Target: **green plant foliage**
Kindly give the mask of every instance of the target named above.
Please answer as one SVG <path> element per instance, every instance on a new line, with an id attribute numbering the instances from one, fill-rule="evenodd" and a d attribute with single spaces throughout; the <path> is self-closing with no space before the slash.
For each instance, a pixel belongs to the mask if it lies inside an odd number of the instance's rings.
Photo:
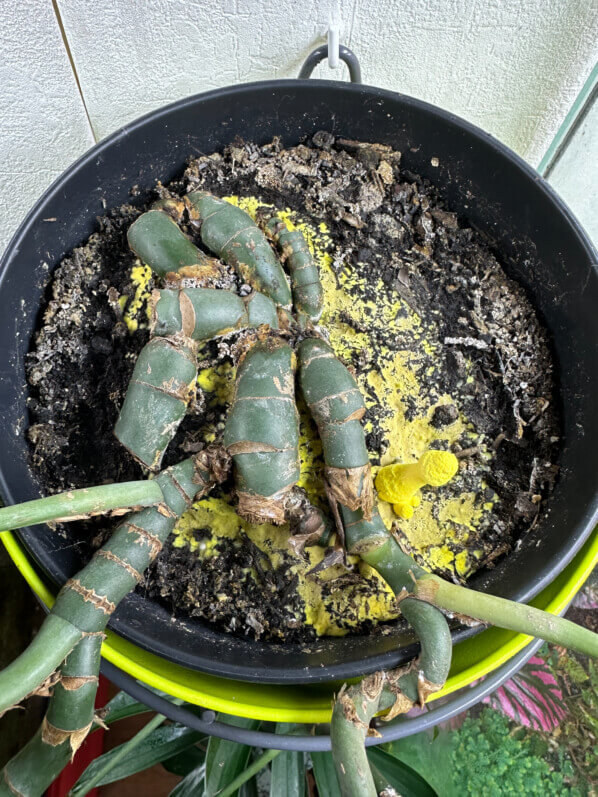
<path id="1" fill-rule="evenodd" d="M 185 776 L 170 793 L 169 797 L 198 797 L 203 794 L 204 778 L 205 773 L 203 764 Z"/>
<path id="2" fill-rule="evenodd" d="M 567 751 L 576 772 L 582 779 L 595 788 L 598 784 L 598 668 L 594 660 L 584 660 L 566 651 L 552 653 L 548 660 L 554 667 L 553 672 L 557 678 L 564 694 L 564 703 L 568 711 L 559 728 L 558 743 Z"/>
<path id="3" fill-rule="evenodd" d="M 103 720 L 105 724 L 110 724 L 126 718 L 144 713 L 151 712 L 151 709 L 145 705 L 137 701 L 126 693 L 120 690 L 105 706 Z"/>
<path id="4" fill-rule="evenodd" d="M 382 750 L 373 747 L 368 749 L 367 755 L 370 763 L 385 780 L 387 785 L 392 786 L 403 797 L 436 797 L 437 793 L 427 780 L 410 766 Z"/>
<path id="5" fill-rule="evenodd" d="M 441 797 L 461 797 L 452 781 L 451 769 L 452 765 L 452 754 L 451 733 L 446 730 L 435 730 L 431 733 L 422 732 L 381 746 L 381 750 L 392 755 L 421 775 Z"/>
<path id="6" fill-rule="evenodd" d="M 318 790 L 319 797 L 341 797 L 341 793 L 331 752 L 313 752 L 311 755 L 314 776 Z"/>
<path id="7" fill-rule="evenodd" d="M 87 785 L 101 770 L 108 769 L 95 785 L 100 786 L 123 779 L 163 761 L 196 744 L 204 735 L 179 724 L 158 726 L 138 744 L 133 747 L 132 743 L 136 737 L 118 746 L 94 760 L 86 769 L 71 792 L 74 797 L 87 793 Z M 120 754 L 129 748 L 131 752 L 124 756 Z M 115 766 L 110 766 L 111 761 L 116 759 Z"/>
<path id="8" fill-rule="evenodd" d="M 258 793 L 257 777 L 253 777 L 243 784 L 239 790 L 239 797 L 258 797 L 259 791 Z"/>
<path id="9" fill-rule="evenodd" d="M 305 756 L 303 752 L 284 751 L 272 761 L 271 770 L 270 797 L 305 797 Z M 296 725 L 285 723 L 277 723 L 276 733 L 284 734 L 296 728 Z"/>
<path id="10" fill-rule="evenodd" d="M 454 784 L 458 794 L 486 795 L 490 797 L 502 797 L 506 795 L 525 795 L 529 797 L 545 797 L 549 795 L 576 797 L 584 793 L 575 787 L 569 787 L 562 772 L 552 771 L 547 761 L 535 751 L 526 733 L 520 738 L 512 733 L 512 727 L 506 717 L 493 709 L 486 709 L 476 718 L 467 718 L 459 729 L 453 732 L 451 763 Z"/>
<path id="11" fill-rule="evenodd" d="M 205 749 L 207 745 L 208 738 L 206 737 L 200 741 L 200 746 L 192 746 L 163 761 L 162 765 L 168 772 L 185 777 L 198 769 L 204 766 L 206 753 Z"/>
<path id="12" fill-rule="evenodd" d="M 237 776 L 246 768 L 251 751 L 251 747 L 215 737 L 210 737 L 207 748 L 205 770 L 205 797 L 213 797 L 234 781 Z M 259 721 L 227 715 L 221 715 L 218 717 L 228 724 L 248 729 L 256 729 L 261 725 Z"/>

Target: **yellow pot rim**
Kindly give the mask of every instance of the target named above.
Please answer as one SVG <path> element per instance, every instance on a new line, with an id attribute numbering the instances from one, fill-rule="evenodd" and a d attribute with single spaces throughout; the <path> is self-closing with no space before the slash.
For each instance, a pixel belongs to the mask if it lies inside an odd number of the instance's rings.
<path id="1" fill-rule="evenodd" d="M 249 683 L 222 678 L 188 669 L 147 652 L 109 631 L 102 648 L 103 658 L 145 684 L 196 705 L 234 715 L 261 720 L 310 724 L 330 721 L 332 697 L 339 684 L 326 684 L 293 686 Z M 450 674 L 444 688 L 432 696 L 431 700 L 453 693 L 501 666 L 525 647 L 532 637 L 496 628 L 490 628 L 455 645 Z M 598 561 L 598 528 L 572 561 L 530 604 L 556 614 L 565 608 L 583 585 Z M 14 533 L 0 532 L 3 544 L 17 567 L 33 591 L 47 607 L 51 607 L 55 597 L 44 582 Z"/>

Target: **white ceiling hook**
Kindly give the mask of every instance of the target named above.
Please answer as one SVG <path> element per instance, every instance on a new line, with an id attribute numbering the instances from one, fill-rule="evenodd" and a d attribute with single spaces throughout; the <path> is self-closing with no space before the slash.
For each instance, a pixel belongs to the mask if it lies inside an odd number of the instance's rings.
<path id="1" fill-rule="evenodd" d="M 339 55 L 340 23 L 338 14 L 333 12 L 329 16 L 328 39 L 328 64 L 329 68 L 334 69 L 338 67 L 340 62 Z"/>

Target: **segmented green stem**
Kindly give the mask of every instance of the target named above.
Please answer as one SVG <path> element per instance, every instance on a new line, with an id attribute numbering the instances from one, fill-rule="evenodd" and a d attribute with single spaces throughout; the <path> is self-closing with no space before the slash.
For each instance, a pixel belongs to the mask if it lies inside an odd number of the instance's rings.
<path id="1" fill-rule="evenodd" d="M 308 245 L 301 231 L 297 230 L 290 231 L 284 222 L 279 217 L 273 217 L 266 225 L 266 229 L 281 249 L 284 260 L 290 274 L 293 299 L 293 303 L 295 310 L 306 315 L 315 323 L 320 318 L 323 308 L 323 290 L 319 275 L 318 268 L 314 261 Z"/>
<path id="2" fill-rule="evenodd" d="M 188 345 L 191 341 L 157 337 L 147 343 L 138 356 L 122 407 L 114 429 L 115 436 L 139 462 L 151 471 L 158 471 L 165 451 L 174 436 L 191 400 L 195 395 L 197 375 L 197 360 L 195 351 Z"/>
<path id="3" fill-rule="evenodd" d="M 97 691 L 100 662 L 100 652 L 103 635 L 99 634 L 82 638 L 69 655 L 60 669 L 60 680 L 54 687 L 45 718 L 34 736 L 5 766 L 0 779 L 0 797 L 12 797 L 16 794 L 26 797 L 40 797 L 69 761 L 89 732 L 93 723 L 95 695 Z"/>
<path id="4" fill-rule="evenodd" d="M 419 696 L 420 700 L 443 684 L 448 673 L 451 645 L 448 628 L 440 609 L 470 617 L 484 622 L 539 638 L 577 650 L 589 656 L 598 657 L 598 635 L 574 623 L 540 610 L 453 584 L 425 571 L 403 552 L 393 538 L 389 537 L 377 511 L 369 522 L 362 515 L 342 508 L 348 551 L 360 556 L 379 572 L 397 595 L 406 594 L 415 596 L 401 598 L 400 607 L 403 615 L 413 627 L 420 639 L 422 648 L 417 668 L 393 673 L 381 673 L 364 680 L 341 695 L 334 708 L 332 725 L 333 753 L 343 794 L 375 797 L 376 791 L 362 747 L 368 723 L 377 711 L 396 706 L 397 695 L 403 702 L 406 710 Z"/>
<path id="5" fill-rule="evenodd" d="M 195 223 L 199 228 L 201 240 L 207 248 L 236 269 L 247 283 L 256 290 L 266 294 L 278 304 L 289 309 L 291 305 L 291 294 L 286 276 L 278 259 L 269 244 L 265 236 L 248 214 L 240 208 L 204 192 L 196 191 L 186 195 L 191 223 Z"/>
<path id="6" fill-rule="evenodd" d="M 300 343 L 298 351 L 300 367 L 299 380 L 306 402 L 317 425 L 322 444 L 326 468 L 326 478 L 333 496 L 342 504 L 356 510 L 360 507 L 369 518 L 373 504 L 373 488 L 368 454 L 363 431 L 360 421 L 365 412 L 365 406 L 361 392 L 353 376 L 335 355 L 330 345 L 318 338 L 307 338 Z"/>
<path id="7" fill-rule="evenodd" d="M 278 329 L 278 319 L 274 303 L 262 293 L 254 292 L 243 298 L 230 291 L 200 288 L 189 288 L 181 290 L 163 290 L 155 291 L 152 298 L 152 335 L 171 337 L 181 334 L 198 342 L 221 336 L 235 330 L 267 325 L 274 329 Z"/>
<path id="8" fill-rule="evenodd" d="M 0 508 L 0 529 L 6 531 L 50 521 L 65 522 L 111 512 L 155 505 L 162 501 L 162 495 L 158 482 L 144 480 L 121 483 L 117 483 L 73 490 L 7 507 Z"/>
<path id="9" fill-rule="evenodd" d="M 108 542 L 94 554 L 89 563 L 60 590 L 53 608 L 31 645 L 13 662 L 0 673 L 0 714 L 18 703 L 48 678 L 64 658 L 86 634 L 103 631 L 121 599 L 139 583 L 145 570 L 158 554 L 181 514 L 191 505 L 196 495 L 205 495 L 212 488 L 214 477 L 205 454 L 200 454 L 163 471 L 156 478 L 163 496 L 163 503 L 156 508 L 148 508 L 127 516 L 117 528 Z"/>
<path id="10" fill-rule="evenodd" d="M 279 524 L 285 521 L 285 498 L 299 478 L 299 420 L 295 402 L 294 379 L 294 355 L 289 345 L 276 338 L 270 338 L 265 341 L 256 343 L 248 352 L 237 369 L 235 393 L 224 431 L 223 442 L 235 465 L 236 488 L 239 501 L 238 511 L 241 516 L 255 523 L 271 522 Z"/>
<path id="11" fill-rule="evenodd" d="M 182 267 L 205 266 L 213 264 L 213 259 L 197 248 L 178 226 L 166 211 L 161 209 L 154 209 L 142 214 L 129 228 L 127 236 L 129 246 L 142 262 L 148 265 L 158 277 L 163 277 L 172 272 L 177 273 Z"/>
<path id="12" fill-rule="evenodd" d="M 378 711 L 390 708 L 389 718 L 410 709 L 416 701 L 423 703 L 429 694 L 439 689 L 444 683 L 449 671 L 452 649 L 451 638 L 447 623 L 442 613 L 431 606 L 413 598 L 403 598 L 400 604 L 402 614 L 413 627 L 421 643 L 421 653 L 416 665 L 385 673 L 375 673 L 339 694 L 333 710 L 331 729 L 333 756 L 342 793 L 348 797 L 377 797 L 377 792 L 364 747 L 364 741 L 372 718 Z M 397 595 L 411 587 L 414 575 L 425 572 L 404 552 L 387 532 L 376 507 L 370 520 L 366 520 L 361 511 L 352 511 L 342 505 L 341 510 L 348 552 L 359 556 L 380 573 Z"/>
<path id="13" fill-rule="evenodd" d="M 563 618 L 524 604 L 514 602 L 448 582 L 432 574 L 424 572 L 419 574 L 416 580 L 409 589 L 417 597 L 449 612 L 462 614 L 485 623 L 543 639 L 552 643 L 576 650 L 588 656 L 598 658 L 598 634 Z"/>

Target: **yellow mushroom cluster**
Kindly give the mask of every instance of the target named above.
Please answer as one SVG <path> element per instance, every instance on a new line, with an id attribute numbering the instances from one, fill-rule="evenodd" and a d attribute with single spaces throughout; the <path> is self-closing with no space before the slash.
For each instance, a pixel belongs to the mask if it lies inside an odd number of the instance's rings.
<path id="1" fill-rule="evenodd" d="M 395 464 L 384 467 L 378 472 L 375 483 L 379 498 L 393 505 L 393 509 L 398 516 L 404 519 L 410 519 L 413 515 L 413 509 L 421 504 L 420 490 L 425 486 L 439 487 L 448 483 L 458 473 L 458 459 L 452 452 L 437 450 L 429 450 L 424 453 L 417 462 L 410 464 Z"/>

